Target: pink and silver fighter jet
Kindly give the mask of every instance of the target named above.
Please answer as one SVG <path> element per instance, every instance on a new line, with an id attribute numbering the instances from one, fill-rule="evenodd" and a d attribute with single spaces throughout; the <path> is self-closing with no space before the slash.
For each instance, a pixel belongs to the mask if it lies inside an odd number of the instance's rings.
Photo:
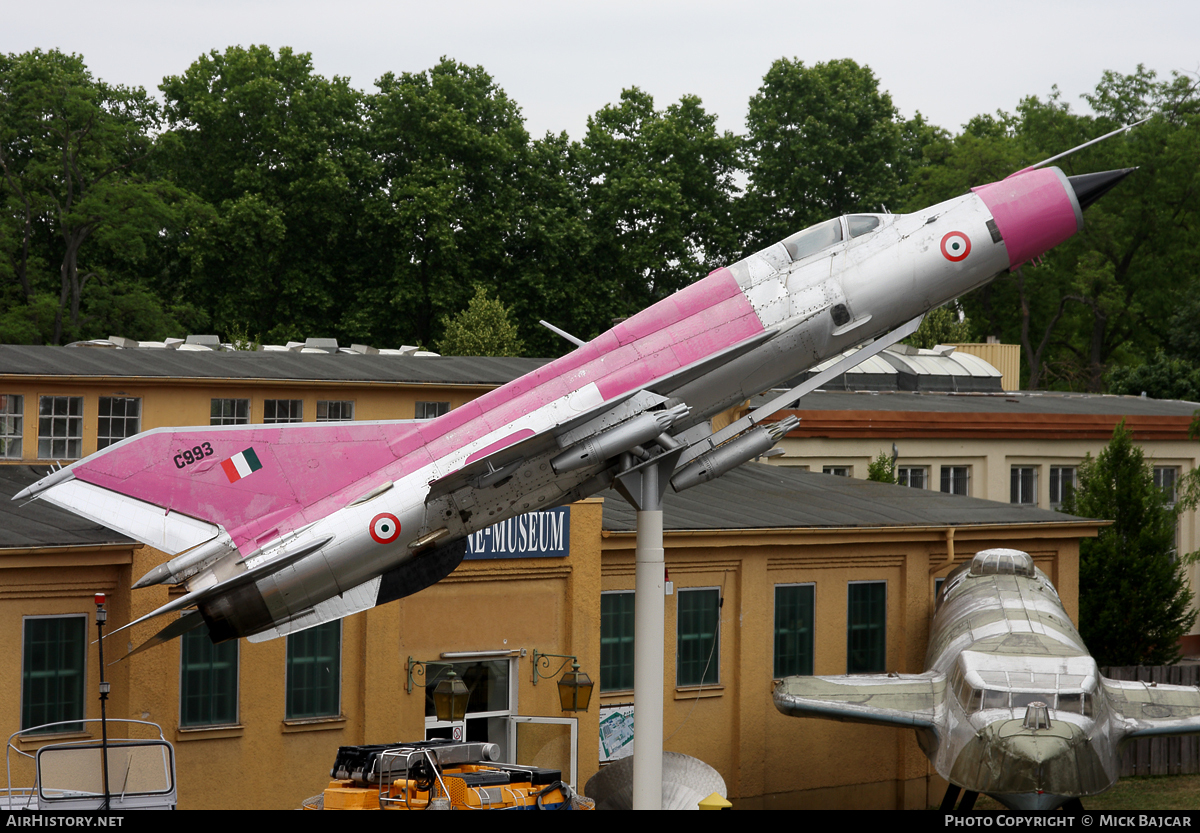
<path id="1" fill-rule="evenodd" d="M 213 640 L 275 638 L 414 593 L 448 575 L 463 558 L 466 536 L 509 517 L 577 500 L 608 487 L 620 472 L 664 454 L 677 455 L 671 483 L 678 490 L 707 480 L 767 450 L 792 423 L 777 423 L 770 431 L 757 423 L 797 398 L 797 388 L 714 435 L 708 418 L 857 345 L 875 340 L 858 361 L 913 331 L 922 314 L 1045 252 L 1083 228 L 1083 208 L 1130 172 L 1123 170 L 1070 178 L 1053 167 L 1028 170 L 913 214 L 846 215 L 812 227 L 707 276 L 549 364 L 432 421 L 158 429 L 137 435 L 59 470 L 18 494 L 16 500 L 36 496 L 136 538 L 174 556 L 136 582 L 184 584 L 187 593 L 133 623 L 192 606 L 201 614 L 179 618 L 142 647 L 165 641 L 204 621 Z"/>

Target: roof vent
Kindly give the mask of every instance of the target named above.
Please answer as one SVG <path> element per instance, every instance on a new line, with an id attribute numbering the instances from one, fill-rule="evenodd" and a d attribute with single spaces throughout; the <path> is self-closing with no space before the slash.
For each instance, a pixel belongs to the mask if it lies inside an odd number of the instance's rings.
<path id="1" fill-rule="evenodd" d="M 221 344 L 218 335 L 196 335 L 192 334 L 187 336 L 185 344 L 206 347 L 212 350 L 221 350 Z"/>
<path id="2" fill-rule="evenodd" d="M 307 338 L 304 346 L 306 350 L 321 350 L 332 353 L 338 352 L 338 344 L 336 338 Z"/>

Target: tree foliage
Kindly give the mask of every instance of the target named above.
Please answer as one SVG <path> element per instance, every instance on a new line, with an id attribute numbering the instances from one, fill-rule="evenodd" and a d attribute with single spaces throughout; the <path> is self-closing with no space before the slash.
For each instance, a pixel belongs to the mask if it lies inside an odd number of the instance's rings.
<path id="1" fill-rule="evenodd" d="M 38 51 L 0 57 L 0 262 L 0 297 L 6 310 L 0 321 L 0 336 L 57 344 L 73 338 L 89 337 L 135 320 L 147 333 L 164 335 L 176 325 L 155 293 L 145 286 L 146 270 L 164 230 L 176 223 L 176 204 L 182 195 L 169 183 L 147 174 L 153 131 L 159 124 L 158 106 L 143 90 L 111 85 L 93 78 L 80 56 Z"/>
<path id="2" fill-rule="evenodd" d="M 1189 631 L 1197 615 L 1191 608 L 1192 595 L 1174 552 L 1175 533 L 1180 512 L 1196 506 L 1195 478 L 1185 478 L 1174 504 L 1155 483 L 1152 469 L 1122 421 L 1114 431 L 1113 438 L 1095 459 L 1090 456 L 1079 466 L 1077 489 L 1063 502 L 1064 513 L 1113 520 L 1112 525 L 1101 529 L 1097 538 L 1081 540 L 1079 578 L 1080 634 L 1099 665 L 1165 665 L 1178 659 L 1178 639 Z"/>
<path id="3" fill-rule="evenodd" d="M 442 320 L 444 333 L 437 345 L 437 350 L 444 355 L 459 356 L 521 356 L 524 346 L 519 336 L 518 329 L 509 319 L 509 310 L 498 300 L 489 298 L 484 287 L 477 287 L 474 295 L 466 309 L 454 316 Z"/>
<path id="4" fill-rule="evenodd" d="M 896 484 L 896 459 L 881 451 L 877 457 L 868 464 L 868 473 L 867 480 L 877 482 Z"/>
<path id="5" fill-rule="evenodd" d="M 900 120 L 889 95 L 881 91 L 873 71 L 847 58 L 807 67 L 799 60 L 779 59 L 771 66 L 749 104 L 745 145 L 750 185 L 740 207 L 744 235 L 756 249 L 806 227 L 845 213 L 880 210 L 886 203 L 895 203 L 901 191 L 901 172 L 908 169 L 915 155 L 911 145 L 906 156 Z"/>

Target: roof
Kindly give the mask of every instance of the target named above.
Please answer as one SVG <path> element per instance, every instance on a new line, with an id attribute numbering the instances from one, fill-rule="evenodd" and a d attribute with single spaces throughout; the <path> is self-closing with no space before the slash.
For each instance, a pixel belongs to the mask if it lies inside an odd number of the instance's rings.
<path id="1" fill-rule="evenodd" d="M 400 383 L 440 385 L 501 385 L 545 365 L 550 359 L 471 357 L 444 357 L 245 351 L 205 351 L 100 349 L 18 345 L 0 345 L 0 378 L 27 376 L 88 378 L 163 379 L 230 379 Z"/>
<path id="2" fill-rule="evenodd" d="M 1031 391 L 983 393 L 920 392 L 900 391 L 863 392 L 818 390 L 799 400 L 796 411 L 890 411 L 909 412 L 1027 414 L 1031 413 L 1124 416 L 1192 416 L 1200 407 L 1200 403 L 1116 395 Z"/>
<path id="3" fill-rule="evenodd" d="M 41 500 L 20 503 L 10 500 L 14 495 L 35 482 L 47 473 L 45 468 L 20 465 L 2 465 L 0 469 L 0 550 L 45 547 L 73 547 L 118 544 L 140 546 L 130 538 Z"/>
<path id="4" fill-rule="evenodd" d="M 680 531 L 707 531 L 732 529 L 840 528 L 1021 525 L 1044 523 L 1086 522 L 1084 519 L 1052 511 L 863 480 L 808 472 L 795 467 L 747 463 L 713 481 L 677 494 L 669 489 L 664 497 L 663 530 Z M 616 532 L 636 531 L 635 511 L 615 490 L 604 491 L 603 529 Z"/>

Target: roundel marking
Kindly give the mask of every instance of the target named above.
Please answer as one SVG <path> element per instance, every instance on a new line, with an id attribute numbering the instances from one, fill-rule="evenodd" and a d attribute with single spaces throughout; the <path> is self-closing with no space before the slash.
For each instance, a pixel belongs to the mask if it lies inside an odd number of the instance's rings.
<path id="1" fill-rule="evenodd" d="M 969 237 L 964 233 L 959 231 L 951 231 L 943 236 L 940 246 L 943 257 L 952 262 L 960 262 L 970 254 L 971 244 Z"/>
<path id="2" fill-rule="evenodd" d="M 369 526 L 369 531 L 373 540 L 380 544 L 387 544 L 395 541 L 401 530 L 401 525 L 396 516 L 390 513 L 380 513 L 373 518 Z"/>

